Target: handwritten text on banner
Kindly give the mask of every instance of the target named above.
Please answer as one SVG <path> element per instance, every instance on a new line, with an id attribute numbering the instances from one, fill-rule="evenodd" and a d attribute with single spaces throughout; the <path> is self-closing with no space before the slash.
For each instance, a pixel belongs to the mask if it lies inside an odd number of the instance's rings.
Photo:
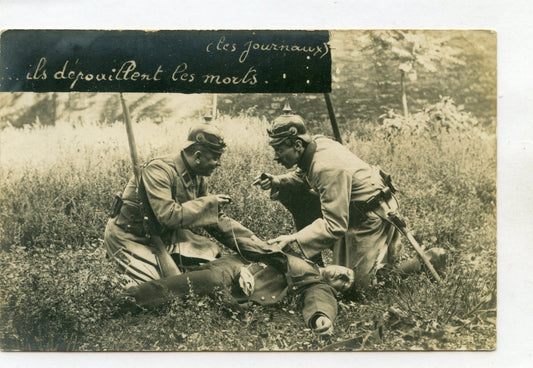
<path id="1" fill-rule="evenodd" d="M 0 40 L 0 91 L 66 92 L 71 91 L 94 92 L 174 92 L 187 93 L 210 92 L 216 93 L 305 92 L 329 92 L 331 88 L 331 53 L 328 31 L 253 31 L 249 30 L 231 31 L 135 31 L 51 30 L 11 30 L 2 32 Z"/>

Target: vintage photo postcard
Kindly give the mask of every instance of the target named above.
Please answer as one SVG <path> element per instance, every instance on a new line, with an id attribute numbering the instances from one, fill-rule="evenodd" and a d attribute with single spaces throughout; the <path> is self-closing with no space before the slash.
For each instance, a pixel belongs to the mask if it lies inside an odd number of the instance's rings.
<path id="1" fill-rule="evenodd" d="M 496 32 L 488 30 L 331 30 L 178 30 L 172 31 L 4 30 L 0 36 L 0 349 L 4 351 L 173 351 L 256 352 L 411 351 L 490 351 L 496 348 L 497 287 L 496 226 Z"/>

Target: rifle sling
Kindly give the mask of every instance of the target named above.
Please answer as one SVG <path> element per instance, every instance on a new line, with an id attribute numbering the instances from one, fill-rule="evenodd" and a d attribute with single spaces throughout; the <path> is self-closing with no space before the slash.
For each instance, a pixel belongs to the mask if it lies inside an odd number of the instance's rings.
<path id="1" fill-rule="evenodd" d="M 139 198 L 141 202 L 143 213 L 143 224 L 145 228 L 146 233 L 151 236 L 155 235 L 160 237 L 162 232 L 162 227 L 156 218 L 154 213 L 150 205 L 146 191 L 143 179 L 143 170 L 141 170 L 139 179 L 138 188 L 138 192 Z"/>

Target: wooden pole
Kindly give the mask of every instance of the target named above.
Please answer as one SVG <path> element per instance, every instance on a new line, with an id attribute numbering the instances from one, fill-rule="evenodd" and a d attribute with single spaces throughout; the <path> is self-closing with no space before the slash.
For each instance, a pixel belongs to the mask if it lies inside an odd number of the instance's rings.
<path id="1" fill-rule="evenodd" d="M 409 117 L 408 116 L 408 112 L 407 99 L 405 85 L 405 73 L 402 69 L 401 71 L 401 77 L 400 81 L 401 87 L 402 101 L 403 113 L 405 118 Z"/>
<path id="2" fill-rule="evenodd" d="M 179 275 L 181 272 L 172 258 L 160 236 L 149 229 L 150 233 L 150 239 L 155 248 L 154 252 L 163 277 Z M 131 157 L 135 179 L 137 184 L 137 188 L 139 188 L 141 179 L 138 157 L 131 121 L 129 110 L 126 104 L 122 93 L 120 93 L 120 98 L 122 106 L 130 150 Z M 139 194 L 143 203 L 144 206 L 150 206 L 147 202 L 147 198 L 143 199 L 142 198 L 141 194 Z"/>
<path id="3" fill-rule="evenodd" d="M 329 116 L 331 123 L 334 136 L 337 141 L 342 144 L 342 141 L 336 119 L 329 93 L 324 93 L 324 95 L 326 103 Z"/>

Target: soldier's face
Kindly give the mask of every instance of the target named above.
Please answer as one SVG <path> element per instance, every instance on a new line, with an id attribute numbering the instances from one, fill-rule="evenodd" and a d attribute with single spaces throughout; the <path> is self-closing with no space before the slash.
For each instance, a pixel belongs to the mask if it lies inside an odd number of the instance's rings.
<path id="1" fill-rule="evenodd" d="M 300 152 L 295 145 L 290 145 L 283 143 L 273 147 L 275 153 L 274 160 L 288 169 L 296 165 L 300 157 Z"/>
<path id="2" fill-rule="evenodd" d="M 325 282 L 326 282 L 338 291 L 343 292 L 347 291 L 354 283 L 354 271 L 351 269 L 346 267 L 335 265 L 329 265 L 321 270 L 322 276 Z"/>
<path id="3" fill-rule="evenodd" d="M 200 155 L 197 156 L 198 162 L 195 169 L 196 174 L 202 176 L 210 176 L 216 168 L 221 165 L 221 155 L 207 150 L 205 151 L 200 151 Z"/>

